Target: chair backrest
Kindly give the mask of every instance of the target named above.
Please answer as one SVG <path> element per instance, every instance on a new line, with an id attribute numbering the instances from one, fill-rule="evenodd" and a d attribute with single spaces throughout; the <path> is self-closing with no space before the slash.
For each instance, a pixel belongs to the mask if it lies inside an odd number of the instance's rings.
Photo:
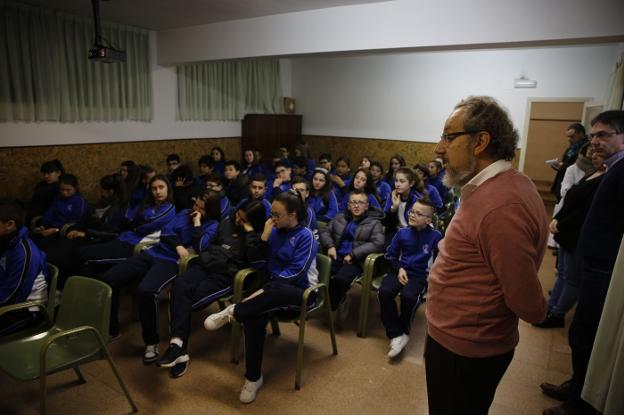
<path id="1" fill-rule="evenodd" d="M 318 272 L 318 282 L 329 286 L 331 270 L 331 260 L 328 256 L 321 254 L 317 254 L 316 259 L 316 265 Z M 325 291 L 326 290 L 322 289 L 318 291 L 316 303 L 316 308 L 320 308 L 324 305 L 325 301 L 329 300 L 325 296 Z"/>
<path id="2" fill-rule="evenodd" d="M 56 326 L 65 329 L 86 325 L 96 328 L 100 332 L 105 342 L 108 337 L 109 330 L 110 314 L 112 291 L 111 287 L 103 282 L 94 279 L 78 276 L 72 276 L 66 282 L 56 322 Z"/>
<path id="3" fill-rule="evenodd" d="M 58 277 L 59 269 L 54 265 L 46 262 L 46 270 L 48 278 L 48 293 L 47 308 L 51 316 L 53 316 L 54 308 L 56 305 L 56 294 L 58 281 Z"/>

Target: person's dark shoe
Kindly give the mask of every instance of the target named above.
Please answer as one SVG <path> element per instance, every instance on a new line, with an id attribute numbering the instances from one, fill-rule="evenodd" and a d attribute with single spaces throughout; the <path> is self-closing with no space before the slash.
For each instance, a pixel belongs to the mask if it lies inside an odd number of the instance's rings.
<path id="1" fill-rule="evenodd" d="M 543 411 L 543 415 L 586 415 L 587 413 L 582 406 L 573 402 L 569 401 L 563 403 L 560 405 L 554 407 L 548 408 Z"/>
<path id="2" fill-rule="evenodd" d="M 543 383 L 539 386 L 544 394 L 550 397 L 563 402 L 568 400 L 570 395 L 571 381 L 572 380 L 568 380 L 559 385 L 548 383 Z"/>
<path id="3" fill-rule="evenodd" d="M 180 363 L 175 364 L 170 370 L 170 376 L 173 378 L 177 378 L 183 376 L 187 371 L 189 363 L 188 359 L 187 361 Z"/>
<path id="4" fill-rule="evenodd" d="M 561 328 L 565 327 L 565 320 L 564 316 L 557 316 L 553 314 L 549 314 L 545 320 L 543 322 L 539 323 L 534 323 L 533 326 L 541 328 Z"/>
<path id="5" fill-rule="evenodd" d="M 158 360 L 157 365 L 159 367 L 164 367 L 169 368 L 174 366 L 178 364 L 188 362 L 189 356 L 184 348 L 177 345 L 178 344 L 171 343 L 168 348 L 165 352 L 163 356 Z"/>

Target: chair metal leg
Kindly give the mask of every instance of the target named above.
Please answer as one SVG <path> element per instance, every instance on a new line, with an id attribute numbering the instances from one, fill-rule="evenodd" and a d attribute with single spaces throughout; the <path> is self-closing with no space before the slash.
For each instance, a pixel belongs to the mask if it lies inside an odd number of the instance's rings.
<path id="1" fill-rule="evenodd" d="M 334 316 L 329 301 L 325 301 L 325 307 L 327 311 L 329 321 L 330 335 L 332 345 L 332 349 L 333 355 L 338 355 L 337 346 L 335 335 L 334 320 Z M 325 290 L 325 298 L 329 298 L 329 291 L 327 285 L 322 289 Z"/>
<path id="2" fill-rule="evenodd" d="M 371 276 L 366 275 L 363 280 L 361 290 L 361 296 L 359 316 L 358 323 L 358 329 L 357 336 L 363 338 L 367 336 L 368 314 L 370 298 L 371 286 Z"/>
<path id="3" fill-rule="evenodd" d="M 46 377 L 45 370 L 46 369 L 42 368 L 40 376 L 40 415 L 45 415 L 46 413 Z"/>
<path id="4" fill-rule="evenodd" d="M 295 389 L 298 390 L 300 389 L 301 379 L 301 375 L 303 364 L 303 356 L 305 335 L 305 331 L 306 319 L 304 318 L 299 321 L 299 337 L 297 355 L 296 371 L 295 380 Z"/>
<path id="5" fill-rule="evenodd" d="M 79 383 L 83 384 L 87 382 L 86 381 L 81 372 L 79 368 L 80 367 L 74 367 L 73 369 L 76 374 L 78 378 Z"/>
<path id="6" fill-rule="evenodd" d="M 103 353 L 106 358 L 124 393 L 132 409 L 132 412 L 138 412 L 138 409 L 128 390 L 115 365 L 113 362 L 111 357 L 101 337 L 98 332 L 97 336 L 101 346 Z"/>
<path id="7" fill-rule="evenodd" d="M 239 364 L 240 352 L 240 336 L 241 328 L 240 324 L 236 321 L 232 321 L 231 332 L 230 358 L 231 363 L 235 364 Z"/>

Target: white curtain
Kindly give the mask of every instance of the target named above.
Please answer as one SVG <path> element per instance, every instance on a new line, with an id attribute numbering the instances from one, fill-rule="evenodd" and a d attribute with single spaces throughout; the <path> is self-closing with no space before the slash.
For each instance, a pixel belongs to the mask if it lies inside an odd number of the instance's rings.
<path id="1" fill-rule="evenodd" d="M 624 415 L 624 240 L 623 238 L 615 265 L 593 348 L 582 394 L 582 398 L 604 415 Z"/>
<path id="2" fill-rule="evenodd" d="M 608 91 L 608 96 L 604 106 L 604 110 L 617 110 L 624 109 L 624 52 L 622 54 L 616 63 L 611 79 Z"/>

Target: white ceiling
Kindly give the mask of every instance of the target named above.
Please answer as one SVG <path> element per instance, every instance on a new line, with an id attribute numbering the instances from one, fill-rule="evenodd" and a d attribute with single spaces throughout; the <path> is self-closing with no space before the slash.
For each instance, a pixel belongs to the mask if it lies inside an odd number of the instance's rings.
<path id="1" fill-rule="evenodd" d="M 102 0 L 100 4 L 100 13 L 102 20 L 131 25 L 154 30 L 162 30 L 271 15 L 359 4 L 384 2 L 389 0 Z M 91 0 L 21 0 L 21 2 L 85 16 L 92 16 L 92 5 Z"/>

